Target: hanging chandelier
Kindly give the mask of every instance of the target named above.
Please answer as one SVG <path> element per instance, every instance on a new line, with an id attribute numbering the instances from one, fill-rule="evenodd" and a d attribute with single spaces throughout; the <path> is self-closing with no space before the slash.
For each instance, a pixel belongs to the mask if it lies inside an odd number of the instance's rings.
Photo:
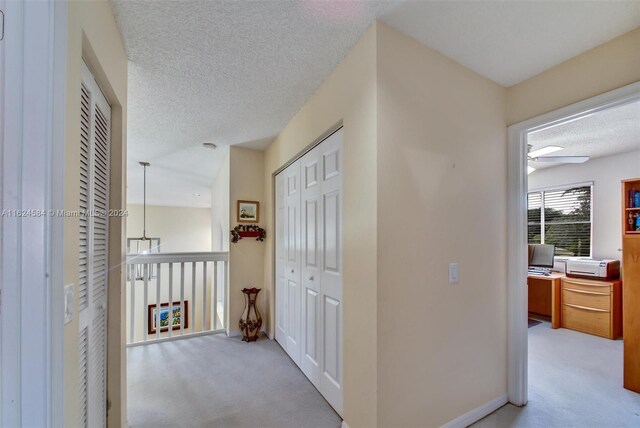
<path id="1" fill-rule="evenodd" d="M 150 163 L 146 162 L 138 162 L 143 168 L 143 225 L 142 236 L 140 237 L 127 238 L 127 254 L 147 254 L 160 253 L 160 238 L 150 237 L 152 238 L 146 236 L 146 168 L 150 166 Z M 135 280 L 144 280 L 144 272 L 143 265 L 137 263 L 135 270 Z M 147 273 L 147 280 L 156 277 L 156 268 L 155 264 L 150 264 Z M 131 273 L 127 276 L 131 279 Z"/>

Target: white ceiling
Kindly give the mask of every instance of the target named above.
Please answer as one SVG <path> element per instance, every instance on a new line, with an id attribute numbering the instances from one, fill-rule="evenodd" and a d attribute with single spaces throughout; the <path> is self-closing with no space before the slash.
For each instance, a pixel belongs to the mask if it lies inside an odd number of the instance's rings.
<path id="1" fill-rule="evenodd" d="M 128 149 L 129 173 L 128 202 L 142 203 L 141 160 L 149 161 L 147 203 L 162 205 L 210 206 L 210 188 L 223 156 L 222 150 L 212 151 L 200 147 L 205 142 L 213 142 L 220 147 L 238 144 L 263 150 L 320 85 L 376 18 L 397 4 L 389 1 L 328 2 L 322 1 L 118 1 L 112 1 L 115 16 L 122 33 L 129 60 Z"/>
<path id="2" fill-rule="evenodd" d="M 582 118 L 535 132 L 528 135 L 528 142 L 531 146 L 531 151 L 548 146 L 556 146 L 563 147 L 563 150 L 551 153 L 547 156 L 589 156 L 591 159 L 640 150 L 640 101 L 627 104 L 607 109 Z M 563 165 L 559 164 L 537 162 L 529 162 L 536 170 Z"/>
<path id="3" fill-rule="evenodd" d="M 385 23 L 400 30 L 482 75 L 506 87 L 514 85 L 581 53 L 634 29 L 640 25 L 640 1 L 559 1 L 408 1 L 382 18 Z"/>
<path id="4" fill-rule="evenodd" d="M 210 187 L 228 146 L 239 144 L 249 148 L 264 149 L 320 85 L 375 19 L 380 19 L 481 74 L 505 86 L 516 83 L 628 31 L 640 25 L 640 2 L 427 1 L 309 0 L 285 1 L 144 1 L 112 0 L 114 13 L 123 36 L 129 59 L 128 130 L 128 202 L 142 203 L 142 170 L 137 161 L 149 161 L 147 199 L 148 204 L 210 207 Z M 212 142 L 220 146 L 216 152 L 202 148 L 203 142 Z"/>

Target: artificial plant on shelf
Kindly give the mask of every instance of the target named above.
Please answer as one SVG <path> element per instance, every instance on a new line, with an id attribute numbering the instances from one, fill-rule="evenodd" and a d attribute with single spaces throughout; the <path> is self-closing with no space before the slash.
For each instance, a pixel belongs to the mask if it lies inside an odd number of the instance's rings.
<path id="1" fill-rule="evenodd" d="M 237 225 L 231 232 L 232 237 L 231 240 L 232 243 L 236 243 L 244 237 L 256 237 L 256 241 L 264 241 L 266 237 L 266 230 L 256 225 Z"/>

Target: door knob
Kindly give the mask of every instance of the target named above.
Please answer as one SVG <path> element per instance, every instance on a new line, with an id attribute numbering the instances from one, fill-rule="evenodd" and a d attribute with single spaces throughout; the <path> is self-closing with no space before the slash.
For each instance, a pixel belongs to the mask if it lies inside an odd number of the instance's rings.
<path id="1" fill-rule="evenodd" d="M 310 281 L 313 281 L 314 279 L 313 275 L 312 277 L 311 275 L 309 278 Z"/>
<path id="2" fill-rule="evenodd" d="M 289 273 L 293 274 L 294 273 L 294 269 L 291 269 L 291 272 Z"/>

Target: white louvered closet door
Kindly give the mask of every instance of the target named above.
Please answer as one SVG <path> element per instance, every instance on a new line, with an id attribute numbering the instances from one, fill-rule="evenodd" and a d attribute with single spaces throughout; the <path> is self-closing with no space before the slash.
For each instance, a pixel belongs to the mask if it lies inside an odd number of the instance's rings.
<path id="1" fill-rule="evenodd" d="M 80 178 L 79 257 L 79 359 L 80 383 L 79 387 L 80 407 L 80 426 L 93 428 L 106 426 L 106 367 L 108 248 L 109 173 L 110 121 L 111 109 L 89 69 L 83 62 L 82 67 L 80 147 Z"/>

